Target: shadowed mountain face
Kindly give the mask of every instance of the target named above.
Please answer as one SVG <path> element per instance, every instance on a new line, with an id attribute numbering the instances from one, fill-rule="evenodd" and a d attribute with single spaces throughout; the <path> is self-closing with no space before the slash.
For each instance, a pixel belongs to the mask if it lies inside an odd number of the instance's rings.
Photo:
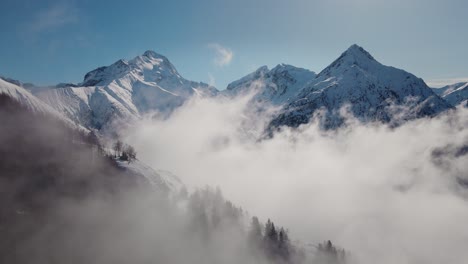
<path id="1" fill-rule="evenodd" d="M 12 210 L 28 211 L 28 208 L 40 208 L 48 205 L 60 197 L 80 197 L 98 192 L 109 194 L 123 186 L 135 186 L 144 178 L 131 177 L 118 167 L 116 163 L 103 155 L 94 136 L 68 127 L 55 118 L 45 115 L 31 112 L 7 96 L 0 94 L 0 119 L 2 123 L 0 130 L 0 157 L 0 177 L 1 201 L 10 206 L 0 206 L 2 210 L 8 208 Z"/>
<path id="2" fill-rule="evenodd" d="M 100 257 L 109 258 L 111 254 L 105 253 L 104 247 L 99 254 L 93 252 L 106 238 L 106 244 L 111 243 L 109 223 L 117 224 L 129 215 L 122 201 L 130 201 L 129 194 L 136 193 L 142 197 L 150 193 L 156 201 L 164 202 L 170 187 L 157 173 L 143 174 L 134 169 L 139 163 L 123 166 L 104 154 L 94 136 L 69 127 L 52 116 L 42 113 L 33 112 L 7 95 L 0 95 L 0 119 L 2 123 L 0 127 L 0 210 L 0 263 L 53 263 L 57 262 L 74 263 L 111 263 L 110 259 L 104 262 Z M 121 224 L 121 232 L 130 226 Z M 146 176 L 153 176 L 152 180 Z"/>
<path id="3" fill-rule="evenodd" d="M 207 187 L 188 194 L 186 189 L 174 189 L 174 181 L 167 181 L 168 175 L 163 176 L 136 161 L 124 165 L 112 158 L 104 155 L 94 137 L 68 127 L 53 117 L 33 112 L 6 95 L 0 96 L 0 179 L 0 263 L 100 263 L 200 263 L 305 263 L 304 255 L 290 241 L 284 228 L 277 226 L 277 232 L 272 222 L 268 220 L 271 237 L 260 233 L 251 236 L 246 231 L 244 211 L 223 198 L 220 189 L 215 190 Z M 339 257 L 337 252 L 321 251 L 328 258 Z M 340 257 L 344 257 L 344 251 L 340 251 Z"/>
<path id="4" fill-rule="evenodd" d="M 0 127 L 0 235 L 3 239 L 0 243 L 0 263 L 15 263 L 22 253 L 20 245 L 26 237 L 34 234 L 39 226 L 50 220 L 46 217 L 54 207 L 64 200 L 72 200 L 95 196 L 110 197 L 120 189 L 135 186 L 139 183 L 122 173 L 113 163 L 100 155 L 92 146 L 93 140 L 78 131 L 70 129 L 54 118 L 40 113 L 34 113 L 6 95 L 0 95 L 0 119 L 2 123 Z"/>
<path id="5" fill-rule="evenodd" d="M 342 107 L 349 105 L 349 112 L 363 122 L 378 121 L 397 124 L 406 120 L 427 116 L 434 116 L 443 111 L 450 109 L 452 106 L 439 97 L 420 79 L 409 73 L 399 69 L 383 65 L 377 61 L 366 51 L 357 45 L 353 45 L 328 67 L 318 74 L 316 78 L 307 84 L 296 97 L 291 99 L 291 103 L 287 104 L 281 114 L 271 122 L 271 127 L 288 126 L 295 127 L 308 122 L 310 118 L 320 110 L 325 110 L 322 116 L 322 125 L 326 128 L 333 128 L 342 124 L 343 119 L 339 112 Z"/>

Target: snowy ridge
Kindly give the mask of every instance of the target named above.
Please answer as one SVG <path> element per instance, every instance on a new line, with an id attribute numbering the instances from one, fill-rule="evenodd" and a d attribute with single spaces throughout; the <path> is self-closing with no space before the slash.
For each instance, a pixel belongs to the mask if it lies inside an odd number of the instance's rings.
<path id="1" fill-rule="evenodd" d="M 240 79 L 229 84 L 224 92 L 224 95 L 233 96 L 250 92 L 253 90 L 256 94 L 253 99 L 259 102 L 266 102 L 275 105 L 280 105 L 290 101 L 290 99 L 296 96 L 301 89 L 309 82 L 314 79 L 316 75 L 314 72 L 304 69 L 284 64 L 279 64 L 270 71 L 267 66 L 262 66 L 254 72 Z"/>
<path id="2" fill-rule="evenodd" d="M 455 106 L 461 105 L 465 105 L 465 107 L 468 107 L 468 82 L 460 82 L 462 83 L 458 83 L 450 85 L 440 88 L 434 88 L 433 91 L 444 99 L 452 105 Z"/>
<path id="3" fill-rule="evenodd" d="M 218 94 L 216 88 L 203 83 L 186 80 L 181 76 L 167 58 L 152 51 L 147 51 L 143 54 L 129 61 L 119 60 L 110 66 L 100 67 L 86 74 L 82 83 L 75 85 L 62 84 L 58 87 L 47 89 L 36 89 L 32 90 L 39 98 L 58 111 L 78 123 L 90 128 L 101 129 L 111 126 L 114 121 L 124 121 L 140 118 L 142 114 L 153 111 L 167 114 L 182 104 L 192 96 L 212 96 Z"/>
<path id="4" fill-rule="evenodd" d="M 84 127 L 76 124 L 69 119 L 65 117 L 58 112 L 54 109 L 36 97 L 27 90 L 19 85 L 23 85 L 19 81 L 15 81 L 10 79 L 6 79 L 0 78 L 0 94 L 4 94 L 9 96 L 34 113 L 38 113 L 46 115 L 51 116 L 60 120 L 68 126 L 74 128 L 82 130 L 87 131 Z"/>
<path id="5" fill-rule="evenodd" d="M 291 99 L 291 103 L 285 106 L 283 112 L 271 122 L 272 127 L 277 127 L 285 125 L 295 127 L 308 122 L 317 110 L 322 109 L 327 111 L 322 119 L 322 125 L 327 128 L 332 128 L 341 125 L 343 120 L 339 113 L 341 108 L 348 105 L 351 113 L 363 122 L 374 121 L 379 121 L 397 124 L 406 120 L 427 116 L 434 116 L 441 112 L 453 108 L 449 104 L 439 97 L 426 85 L 422 79 L 402 70 L 383 65 L 377 61 L 363 48 L 354 44 L 329 66 L 320 72 L 315 79 L 305 86 L 295 98 Z"/>
<path id="6" fill-rule="evenodd" d="M 22 84 L 19 82 L 8 82 L 0 77 L 0 94 L 5 94 L 18 102 L 32 112 L 42 114 L 56 118 L 64 123 L 71 128 L 86 131 L 83 127 L 78 126 L 72 121 L 65 117 L 47 104 L 37 98 L 27 90 L 16 84 Z M 136 160 L 130 163 L 117 161 L 118 165 L 132 175 L 146 179 L 151 186 L 158 190 L 179 191 L 185 186 L 176 176 L 169 172 L 160 170 L 156 171 L 139 160 Z M 50 90 L 48 99 L 62 103 L 61 108 L 69 112 L 70 116 L 77 116 L 88 113 L 88 106 L 93 99 L 91 98 L 96 95 L 95 87 L 83 87 L 79 89 L 68 88 L 52 89 Z M 54 100 L 53 96 L 61 97 L 60 100 Z M 79 108 L 81 112 L 77 113 L 73 112 Z"/>

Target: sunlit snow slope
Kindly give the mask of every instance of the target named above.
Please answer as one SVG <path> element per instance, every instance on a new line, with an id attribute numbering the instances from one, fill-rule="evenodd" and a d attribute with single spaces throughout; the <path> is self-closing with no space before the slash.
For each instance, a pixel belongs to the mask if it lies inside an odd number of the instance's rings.
<path id="1" fill-rule="evenodd" d="M 146 51 L 144 54 L 128 61 L 120 60 L 109 66 L 98 68 L 86 74 L 82 83 L 75 85 L 63 85 L 54 88 L 33 90 L 38 97 L 49 105 L 73 120 L 87 127 L 100 129 L 110 124 L 115 120 L 122 120 L 139 118 L 142 114 L 152 111 L 156 111 L 166 114 L 172 111 L 193 95 L 206 96 L 212 96 L 218 92 L 215 88 L 206 84 L 187 80 L 180 76 L 175 68 L 167 58 L 152 51 Z"/>

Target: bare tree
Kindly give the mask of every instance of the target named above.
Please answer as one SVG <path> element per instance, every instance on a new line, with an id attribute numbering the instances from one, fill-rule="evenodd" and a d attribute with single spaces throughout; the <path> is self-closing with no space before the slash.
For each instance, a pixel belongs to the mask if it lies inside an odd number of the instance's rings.
<path id="1" fill-rule="evenodd" d="M 135 160 L 136 158 L 137 153 L 136 152 L 133 146 L 129 145 L 127 145 L 125 149 L 125 151 L 128 157 L 129 162 Z"/>

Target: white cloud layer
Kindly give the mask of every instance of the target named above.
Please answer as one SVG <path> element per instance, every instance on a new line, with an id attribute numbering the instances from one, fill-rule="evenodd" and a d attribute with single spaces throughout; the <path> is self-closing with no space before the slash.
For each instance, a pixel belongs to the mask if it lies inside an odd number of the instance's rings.
<path id="1" fill-rule="evenodd" d="M 215 51 L 215 57 L 213 61 L 213 63 L 217 66 L 221 67 L 229 65 L 233 58 L 234 54 L 232 50 L 217 43 L 212 43 L 208 45 L 211 49 Z"/>
<path id="2" fill-rule="evenodd" d="M 126 133 L 126 140 L 137 148 L 140 158 L 158 168 L 168 169 L 176 173 L 190 186 L 219 185 L 228 198 L 263 219 L 269 217 L 290 229 L 292 237 L 299 238 L 303 241 L 315 243 L 328 238 L 351 251 L 363 264 L 374 263 L 390 264 L 399 263 L 459 263 L 468 258 L 466 247 L 468 240 L 468 203 L 466 199 L 466 190 L 457 183 L 457 179 L 468 179 L 468 155 L 460 155 L 460 147 L 468 145 L 468 109 L 460 109 L 455 113 L 437 118 L 412 121 L 396 129 L 377 124 L 363 125 L 351 120 L 349 127 L 333 132 L 322 132 L 316 123 L 301 127 L 299 131 L 283 130 L 270 139 L 257 140 L 268 119 L 268 114 L 252 113 L 247 103 L 249 98 L 243 97 L 236 100 L 199 98 L 192 100 L 175 112 L 171 118 L 163 120 L 145 119 Z"/>

